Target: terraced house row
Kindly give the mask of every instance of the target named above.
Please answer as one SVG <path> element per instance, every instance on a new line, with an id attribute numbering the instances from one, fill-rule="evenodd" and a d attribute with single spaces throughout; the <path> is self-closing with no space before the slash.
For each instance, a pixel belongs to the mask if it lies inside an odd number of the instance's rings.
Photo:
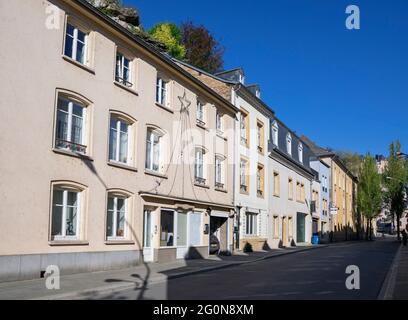
<path id="1" fill-rule="evenodd" d="M 300 137 L 280 120 L 262 100 L 258 85 L 246 85 L 244 71 L 237 69 L 214 75 L 172 58 L 148 44 L 82 0 L 69 1 L 65 0 L 35 1 L 16 0 L 2 4 L 0 24 L 4 32 L 0 38 L 3 57 L 0 61 L 2 74 L 0 115 L 2 119 L 0 142 L 2 153 L 0 164 L 2 209 L 0 213 L 0 281 L 39 278 L 49 265 L 58 265 L 64 274 L 127 267 L 143 262 L 164 262 L 178 259 L 207 257 L 212 252 L 210 244 L 215 237 L 219 245 L 218 253 L 230 253 L 244 248 L 248 242 L 256 250 L 311 243 L 312 234 L 319 233 L 324 241 L 352 238 L 357 229 L 354 205 L 355 179 L 336 156 L 317 146 L 305 137 Z M 56 13 L 53 28 L 48 23 L 50 11 Z"/>

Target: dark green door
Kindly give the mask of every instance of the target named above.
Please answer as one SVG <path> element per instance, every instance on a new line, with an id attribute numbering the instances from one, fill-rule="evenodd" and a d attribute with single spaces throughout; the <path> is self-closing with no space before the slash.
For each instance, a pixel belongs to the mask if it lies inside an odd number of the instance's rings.
<path id="1" fill-rule="evenodd" d="M 302 243 L 305 242 L 305 214 L 301 213 L 297 213 L 297 241 L 298 243 Z"/>

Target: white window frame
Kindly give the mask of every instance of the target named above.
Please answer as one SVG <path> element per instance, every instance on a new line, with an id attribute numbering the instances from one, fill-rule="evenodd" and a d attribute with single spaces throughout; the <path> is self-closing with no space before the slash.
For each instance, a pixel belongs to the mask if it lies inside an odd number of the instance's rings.
<path id="1" fill-rule="evenodd" d="M 240 190 L 242 191 L 249 192 L 248 188 L 250 187 L 247 184 L 247 171 L 248 161 L 244 159 L 240 159 Z M 242 190 L 242 186 L 246 188 L 246 190 Z"/>
<path id="2" fill-rule="evenodd" d="M 164 79 L 160 76 L 157 76 L 156 83 L 156 103 L 157 103 L 163 106 L 168 106 L 169 96 L 168 88 L 169 84 L 169 82 Z M 163 94 L 164 92 L 164 96 Z"/>
<path id="3" fill-rule="evenodd" d="M 163 162 L 162 155 L 163 151 L 162 148 L 162 144 L 163 134 L 155 129 L 153 128 L 149 128 L 148 127 L 147 132 L 146 157 L 145 168 L 145 169 L 152 172 L 161 173 L 162 171 L 162 160 Z M 154 142 L 154 136 L 158 137 L 158 145 L 157 149 L 158 153 L 158 169 L 154 171 L 154 157 L 155 153 Z M 147 161 L 148 160 L 147 155 L 147 150 L 148 150 L 147 146 L 150 142 L 151 146 L 150 151 L 150 159 L 151 163 L 149 168 Z"/>
<path id="4" fill-rule="evenodd" d="M 107 211 L 106 221 L 108 221 L 109 210 L 108 207 L 109 202 L 109 198 L 113 198 L 113 203 L 114 205 L 112 215 L 113 215 L 112 222 L 113 226 L 112 231 L 113 236 L 106 236 L 107 241 L 109 241 L 122 240 L 127 239 L 127 233 L 128 235 L 126 223 L 127 225 L 128 209 L 128 200 L 129 198 L 125 196 L 116 195 L 111 193 L 108 193 L 108 199 L 106 213 Z M 125 211 L 124 218 L 125 219 L 124 226 L 124 235 L 122 236 L 116 236 L 117 232 L 117 216 L 119 212 L 117 206 L 118 199 L 120 199 L 124 200 Z M 106 224 L 106 230 L 108 226 Z"/>
<path id="5" fill-rule="evenodd" d="M 245 235 L 248 236 L 258 236 L 258 214 L 249 212 L 246 212 L 245 215 L 246 222 Z"/>
<path id="6" fill-rule="evenodd" d="M 299 162 L 302 163 L 303 163 L 303 147 L 302 143 L 299 143 L 298 148 L 298 152 Z"/>
<path id="7" fill-rule="evenodd" d="M 68 150 L 71 152 L 79 153 L 83 154 L 87 154 L 88 147 L 87 142 L 87 107 L 84 103 L 66 96 L 59 95 L 57 99 L 56 121 L 55 130 L 55 148 L 62 150 Z M 66 142 L 72 144 L 78 145 L 85 148 L 85 152 L 75 151 L 71 149 L 57 146 L 57 142 L 58 138 L 57 136 L 58 124 L 59 100 L 65 100 L 65 102 L 68 102 L 68 111 L 67 134 L 67 138 Z M 82 130 L 81 143 L 77 144 L 72 141 L 72 127 L 73 111 L 73 107 L 74 103 L 82 107 L 83 114 L 82 115 Z"/>
<path id="8" fill-rule="evenodd" d="M 53 241 L 70 240 L 79 240 L 80 230 L 81 206 L 81 195 L 82 191 L 75 189 L 68 188 L 63 186 L 53 186 L 53 195 L 55 191 L 63 191 L 62 218 L 62 235 L 52 235 L 52 226 L 51 229 L 51 236 Z M 66 232 L 67 212 L 68 192 L 73 192 L 77 194 L 77 207 L 76 236 L 66 236 Z M 54 217 L 54 212 L 55 200 L 53 196 L 52 207 L 52 211 L 51 226 L 53 225 Z"/>
<path id="9" fill-rule="evenodd" d="M 222 184 L 222 189 L 225 189 L 225 171 L 224 167 L 225 157 L 217 156 L 215 158 L 215 181 L 216 187 L 221 187 Z"/>
<path id="10" fill-rule="evenodd" d="M 88 43 L 89 33 L 84 31 L 73 23 L 67 22 L 65 31 L 64 55 L 77 62 L 84 65 L 88 65 Z M 78 42 L 82 42 L 82 41 L 78 39 L 78 32 L 82 32 L 84 35 L 84 60 L 83 62 L 79 61 L 76 59 L 77 55 L 77 50 Z M 65 53 L 66 51 L 66 47 L 67 43 L 66 39 L 69 35 L 73 40 L 72 47 L 72 52 L 71 56 L 67 56 Z M 72 36 L 67 33 L 68 29 L 68 26 L 70 26 L 74 29 L 74 33 L 73 36 Z"/>
<path id="11" fill-rule="evenodd" d="M 116 81 L 128 87 L 133 87 L 132 78 L 133 75 L 132 68 L 133 63 L 132 60 L 119 51 L 118 51 L 116 55 L 116 62 L 115 77 L 115 81 Z M 129 70 L 128 71 L 128 79 L 124 79 L 125 69 Z M 129 61 L 128 62 L 128 67 L 125 67 L 125 60 Z M 120 57 L 120 60 L 118 60 L 118 57 Z"/>
<path id="12" fill-rule="evenodd" d="M 205 126 L 206 122 L 205 121 L 205 111 L 204 104 L 199 100 L 197 100 L 196 118 L 197 123 L 200 125 Z"/>
<path id="13" fill-rule="evenodd" d="M 216 115 L 216 129 L 218 133 L 222 134 L 224 129 L 222 128 L 224 127 L 223 124 L 223 115 L 222 117 L 221 113 L 217 112 Z"/>
<path id="14" fill-rule="evenodd" d="M 207 183 L 206 161 L 207 151 L 202 147 L 196 147 L 195 152 L 195 157 L 194 174 L 196 183 L 206 185 Z"/>
<path id="15" fill-rule="evenodd" d="M 273 144 L 276 146 L 278 146 L 278 139 L 279 129 L 278 125 L 276 121 L 274 121 L 272 125 L 272 136 Z"/>
<path id="16" fill-rule="evenodd" d="M 248 139 L 247 135 L 246 120 L 247 115 L 246 115 L 241 112 L 240 115 L 240 134 L 242 144 L 243 142 L 247 143 Z"/>
<path id="17" fill-rule="evenodd" d="M 287 153 L 290 155 L 292 155 L 292 137 L 290 133 L 288 133 L 286 137 L 286 145 Z"/>
<path id="18" fill-rule="evenodd" d="M 116 120 L 116 150 L 115 159 L 111 159 L 110 151 L 109 154 L 109 161 L 128 165 L 132 162 L 131 155 L 131 149 L 132 139 L 131 141 L 132 133 L 132 123 L 114 114 L 111 114 L 111 119 L 109 120 Z M 120 142 L 121 126 L 122 122 L 126 124 L 128 129 L 127 134 L 127 156 L 126 154 L 127 161 L 123 162 L 119 160 L 120 156 Z M 109 122 L 109 148 L 111 143 L 110 139 L 111 135 L 110 133 L 111 129 L 111 122 Z"/>

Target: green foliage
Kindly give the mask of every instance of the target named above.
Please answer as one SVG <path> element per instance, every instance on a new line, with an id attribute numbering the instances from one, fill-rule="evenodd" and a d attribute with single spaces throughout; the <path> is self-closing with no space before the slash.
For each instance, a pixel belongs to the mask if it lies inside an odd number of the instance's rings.
<path id="1" fill-rule="evenodd" d="M 191 64 L 210 73 L 215 73 L 223 70 L 223 60 L 224 48 L 220 46 L 220 44 L 209 31 L 203 26 L 196 26 L 191 22 L 186 22 L 181 25 L 181 31 L 182 37 L 181 44 L 185 46 L 186 51 L 185 60 Z"/>
<path id="2" fill-rule="evenodd" d="M 369 236 L 371 240 L 371 220 L 378 216 L 382 209 L 382 205 L 383 199 L 382 195 L 381 176 L 377 170 L 375 159 L 368 154 L 363 160 L 359 172 L 359 182 L 357 188 L 357 205 L 359 212 L 368 220 L 368 224 L 367 233 L 369 230 Z"/>
<path id="3" fill-rule="evenodd" d="M 251 244 L 248 242 L 246 242 L 244 247 L 243 249 L 244 253 L 249 253 L 253 252 L 253 248 Z"/>
<path id="4" fill-rule="evenodd" d="M 352 172 L 354 176 L 359 177 L 361 165 L 362 165 L 363 159 L 364 157 L 359 154 L 347 151 L 338 151 L 336 153 L 348 169 Z"/>
<path id="5" fill-rule="evenodd" d="M 175 58 L 181 60 L 185 58 L 186 50 L 184 46 L 180 44 L 182 36 L 179 28 L 173 23 L 159 23 L 154 26 L 150 31 L 149 29 L 149 34 L 156 40 L 162 43 L 166 46 L 168 53 Z"/>
<path id="6" fill-rule="evenodd" d="M 385 201 L 392 214 L 396 215 L 397 221 L 397 229 L 398 237 L 400 240 L 400 226 L 399 222 L 402 215 L 405 209 L 405 187 L 408 182 L 408 169 L 406 161 L 399 156 L 401 149 L 401 145 L 399 141 L 396 141 L 391 144 L 389 148 L 390 153 L 387 165 L 383 175 L 383 180 L 386 187 L 385 197 Z"/>

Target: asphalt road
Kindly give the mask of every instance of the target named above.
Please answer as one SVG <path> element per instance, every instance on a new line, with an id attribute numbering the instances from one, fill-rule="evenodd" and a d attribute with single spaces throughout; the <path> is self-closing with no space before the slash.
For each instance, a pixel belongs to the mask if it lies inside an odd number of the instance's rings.
<path id="1" fill-rule="evenodd" d="M 242 299 L 255 300 L 292 299 L 376 299 L 380 291 L 397 249 L 399 245 L 393 240 L 381 240 L 373 242 L 353 242 L 337 244 L 326 248 L 306 251 L 274 258 L 263 261 L 200 274 L 193 275 L 171 280 L 166 283 L 150 285 L 143 293 L 143 299 L 196 300 L 221 300 L 225 299 L 238 300 Z M 360 271 L 360 290 L 348 290 L 345 284 L 347 276 L 346 268 L 351 265 L 358 266 Z M 93 298 L 100 299 L 135 299 L 140 298 L 140 289 L 134 289 Z"/>

